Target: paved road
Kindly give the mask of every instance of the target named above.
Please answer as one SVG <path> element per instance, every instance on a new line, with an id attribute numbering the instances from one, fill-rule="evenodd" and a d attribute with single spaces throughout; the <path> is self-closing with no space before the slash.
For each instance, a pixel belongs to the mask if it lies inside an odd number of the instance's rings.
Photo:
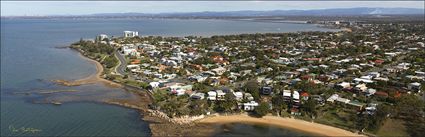
<path id="1" fill-rule="evenodd" d="M 117 73 L 124 76 L 124 75 L 128 74 L 125 72 L 126 66 L 126 60 L 123 55 L 120 54 L 118 50 L 116 50 L 115 53 L 115 55 L 118 59 L 120 63 L 119 63 L 120 65 L 119 66 L 115 68 Z"/>

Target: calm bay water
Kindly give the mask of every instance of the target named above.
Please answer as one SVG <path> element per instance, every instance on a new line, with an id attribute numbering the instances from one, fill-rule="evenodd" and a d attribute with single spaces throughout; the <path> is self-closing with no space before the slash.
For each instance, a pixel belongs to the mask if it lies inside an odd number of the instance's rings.
<path id="1" fill-rule="evenodd" d="M 80 58 L 77 53 L 68 49 L 59 49 L 54 47 L 66 46 L 82 38 L 92 38 L 101 33 L 118 36 L 125 30 L 136 30 L 142 35 L 180 36 L 193 35 L 204 36 L 249 33 L 274 32 L 315 31 L 327 31 L 328 29 L 322 28 L 309 24 L 294 24 L 239 21 L 209 20 L 148 19 L 131 19 L 109 20 L 104 19 L 76 20 L 69 19 L 49 20 L 33 19 L 29 20 L 17 19 L 1 19 L 1 26 L 1 135 L 35 135 L 44 136 L 48 135 L 79 136 L 107 135 L 114 136 L 149 136 L 150 132 L 147 123 L 141 120 L 139 114 L 134 110 L 97 103 L 92 103 L 105 99 L 128 98 L 133 96 L 121 89 L 109 88 L 99 84 L 70 87 L 63 87 L 53 84 L 48 80 L 59 79 L 71 80 L 85 77 L 95 72 L 95 66 Z M 66 93 L 58 93 L 46 95 L 28 94 L 12 94 L 18 92 L 29 92 L 37 90 L 59 90 L 65 89 L 76 90 L 78 92 Z M 59 106 L 33 103 L 47 100 L 50 101 L 59 100 L 66 103 Z M 37 132 L 12 131 L 22 127 L 42 130 Z M 268 131 L 273 135 L 278 135 L 279 130 L 272 129 Z M 238 130 L 252 128 L 249 126 L 238 126 Z"/>
<path id="2" fill-rule="evenodd" d="M 219 133 L 214 136 L 220 137 L 227 136 L 256 136 L 260 137 L 261 136 L 265 136 L 270 137 L 268 136 L 279 137 L 293 137 L 310 136 L 314 136 L 314 135 L 299 131 L 296 130 L 284 129 L 272 126 L 262 125 L 241 124 L 239 123 L 230 123 L 232 124 L 219 125 L 221 126 L 217 127 L 223 131 Z"/>

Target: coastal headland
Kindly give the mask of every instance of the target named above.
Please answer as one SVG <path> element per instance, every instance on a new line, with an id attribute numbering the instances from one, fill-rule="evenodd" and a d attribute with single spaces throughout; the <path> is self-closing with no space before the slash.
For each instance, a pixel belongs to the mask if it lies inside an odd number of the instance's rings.
<path id="1" fill-rule="evenodd" d="M 116 105 L 133 109 L 139 110 L 144 120 L 150 122 L 150 127 L 153 136 L 159 136 L 190 135 L 199 135 L 212 134 L 216 131 L 214 125 L 233 123 L 240 123 L 264 125 L 270 125 L 282 128 L 288 128 L 306 132 L 309 133 L 326 136 L 362 136 L 362 135 L 338 128 L 316 123 L 309 122 L 292 118 L 285 118 L 273 116 L 265 116 L 261 118 L 252 117 L 244 114 L 223 116 L 224 115 L 216 116 L 209 116 L 189 123 L 179 124 L 171 121 L 170 118 L 164 118 L 157 115 L 147 114 L 152 112 L 146 107 L 150 100 L 147 94 L 138 94 L 139 99 L 135 100 L 107 100 L 103 103 L 114 105 Z M 57 80 L 53 81 L 66 86 L 75 86 L 100 82 L 115 87 L 123 87 L 123 85 L 101 78 L 101 74 L 103 73 L 103 66 L 97 61 L 84 56 L 80 54 L 81 57 L 96 65 L 96 73 L 87 77 L 73 81 Z M 194 129 L 198 130 L 201 132 L 190 133 Z M 182 128 L 175 128 L 180 127 Z"/>
<path id="2" fill-rule="evenodd" d="M 164 136 L 187 135 L 199 135 L 212 134 L 216 132 L 215 125 L 218 125 L 230 123 L 241 123 L 265 125 L 270 125 L 282 128 L 288 128 L 302 131 L 314 134 L 328 136 L 363 136 L 358 134 L 345 130 L 321 124 L 304 121 L 291 118 L 284 118 L 273 116 L 267 116 L 260 118 L 252 117 L 244 114 L 224 116 L 210 116 L 190 122 L 182 124 L 181 123 L 177 123 L 170 118 L 161 117 L 149 111 L 147 106 L 151 100 L 149 95 L 140 93 L 138 94 L 138 99 L 124 100 L 123 99 L 117 100 L 105 100 L 103 103 L 125 107 L 138 110 L 143 116 L 143 120 L 150 122 L 150 127 L 152 136 Z M 101 63 L 97 61 L 80 54 L 82 58 L 97 66 L 96 67 L 96 73 L 81 79 L 72 81 L 60 80 L 52 80 L 57 83 L 66 86 L 76 86 L 100 82 L 113 87 L 123 88 L 123 85 L 108 80 L 101 77 L 104 69 Z M 200 132 L 190 132 L 194 129 L 198 130 Z"/>

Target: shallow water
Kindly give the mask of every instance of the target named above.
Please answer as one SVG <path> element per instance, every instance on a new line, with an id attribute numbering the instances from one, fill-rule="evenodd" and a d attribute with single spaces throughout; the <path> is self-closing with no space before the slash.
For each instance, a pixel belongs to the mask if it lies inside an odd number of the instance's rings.
<path id="1" fill-rule="evenodd" d="M 295 24 L 240 21 L 206 20 L 147 19 L 131 19 L 109 20 L 100 19 L 82 20 L 62 19 L 54 20 L 31 19 L 27 20 L 19 19 L 1 19 L 1 26 L 1 128 L 1 136 L 8 135 L 24 135 L 29 136 L 33 135 L 84 136 L 102 135 L 121 136 L 131 135 L 138 136 L 146 136 L 150 135 L 148 124 L 140 119 L 140 115 L 134 110 L 115 106 L 93 103 L 108 99 L 135 98 L 132 94 L 125 92 L 121 89 L 107 87 L 101 84 L 95 84 L 72 87 L 64 87 L 53 84 L 49 80 L 58 79 L 73 80 L 85 77 L 96 72 L 96 67 L 80 57 L 74 50 L 54 48 L 65 46 L 82 38 L 92 38 L 101 33 L 118 36 L 125 30 L 136 30 L 142 35 L 182 36 L 189 35 L 199 35 L 204 36 L 246 33 L 307 31 L 334 31 L 309 24 Z M 36 92 L 42 90 L 77 90 L 73 92 L 62 92 L 42 95 L 38 94 L 13 94 L 17 92 Z M 34 102 L 57 101 L 66 102 L 62 105 L 40 104 Z M 32 133 L 25 130 L 13 130 L 18 128 L 29 129 L 37 129 L 42 131 Z"/>
<path id="2" fill-rule="evenodd" d="M 273 126 L 263 125 L 244 124 L 240 123 L 230 123 L 232 124 L 227 124 L 221 125 L 218 127 L 219 133 L 215 134 L 214 136 L 218 137 L 225 136 L 257 136 L 266 137 L 264 136 L 270 137 L 268 136 L 290 137 L 299 136 L 297 137 L 304 136 L 315 136 L 312 134 L 306 133 L 304 132 L 291 129 L 286 129 Z"/>

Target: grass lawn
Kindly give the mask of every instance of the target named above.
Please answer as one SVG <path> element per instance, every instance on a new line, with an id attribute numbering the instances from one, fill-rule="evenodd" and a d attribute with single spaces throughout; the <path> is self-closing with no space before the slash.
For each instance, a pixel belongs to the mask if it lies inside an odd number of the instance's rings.
<path id="1" fill-rule="evenodd" d="M 333 110 L 329 110 L 318 116 L 315 120 L 316 122 L 329 125 L 334 126 L 341 128 L 348 129 L 353 128 L 354 123 L 350 120 L 351 115 L 349 112 Z"/>
<path id="2" fill-rule="evenodd" d="M 387 119 L 384 124 L 378 131 L 376 135 L 379 136 L 409 136 L 406 131 L 406 129 L 404 125 L 402 120 L 392 119 Z"/>

